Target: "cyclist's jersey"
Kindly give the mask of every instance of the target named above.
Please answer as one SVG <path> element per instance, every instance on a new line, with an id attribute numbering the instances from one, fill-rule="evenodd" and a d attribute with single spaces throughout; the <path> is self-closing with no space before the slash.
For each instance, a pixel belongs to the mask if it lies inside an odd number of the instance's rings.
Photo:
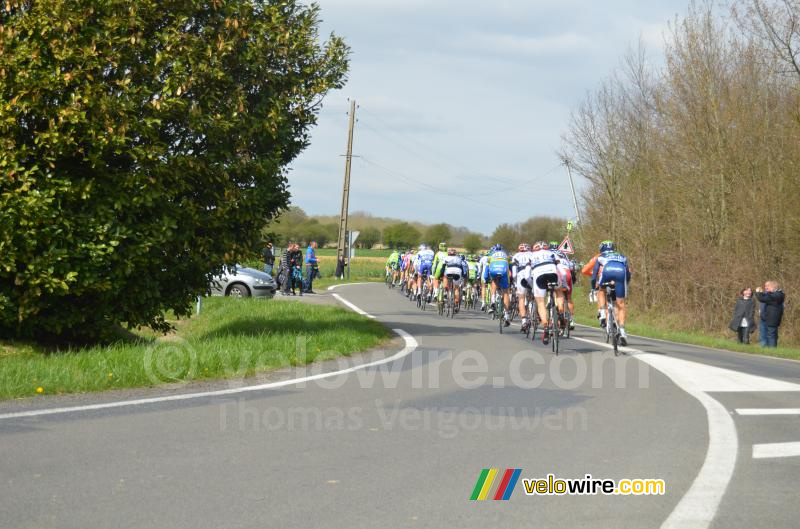
<path id="1" fill-rule="evenodd" d="M 490 275 L 497 276 L 507 274 L 509 270 L 509 261 L 508 254 L 504 251 L 496 251 L 489 256 L 488 269 Z"/>
<path id="2" fill-rule="evenodd" d="M 531 252 L 530 259 L 530 263 L 533 269 L 538 267 L 546 265 L 551 264 L 555 265 L 557 259 L 555 254 L 550 250 L 546 250 L 542 249 L 537 251 Z"/>
<path id="3" fill-rule="evenodd" d="M 478 274 L 482 279 L 484 276 L 484 272 L 488 267 L 489 260 L 489 256 L 487 255 L 483 255 L 485 256 L 481 256 L 480 260 L 478 262 Z"/>
<path id="4" fill-rule="evenodd" d="M 472 282 L 478 277 L 479 267 L 479 263 L 476 261 L 468 261 L 467 264 L 468 268 L 468 272 L 467 276 L 469 281 Z"/>
<path id="5" fill-rule="evenodd" d="M 399 253 L 397 251 L 393 251 L 387 260 L 386 265 L 388 267 L 397 268 L 399 263 L 400 257 Z"/>
<path id="6" fill-rule="evenodd" d="M 445 270 L 445 274 L 449 276 L 451 275 L 456 276 L 462 276 L 466 275 L 466 262 L 461 256 L 455 255 L 457 256 L 446 256 L 443 261 L 443 265 Z"/>
<path id="7" fill-rule="evenodd" d="M 616 252 L 607 252 L 598 256 L 594 268 L 592 278 L 593 282 L 597 280 L 598 274 L 605 275 L 605 272 L 609 271 L 622 272 L 625 279 L 629 279 L 630 275 L 627 257 Z M 616 272 L 614 275 L 618 275 Z"/>
<path id="8" fill-rule="evenodd" d="M 556 256 L 559 262 L 558 265 L 559 267 L 571 270 L 575 270 L 575 265 L 573 261 L 567 257 L 567 256 L 562 250 L 557 250 L 553 252 Z"/>
<path id="9" fill-rule="evenodd" d="M 448 257 L 447 252 L 443 251 L 438 251 L 435 255 L 432 266 L 436 276 L 440 275 L 439 273 L 444 265 L 446 258 Z"/>
<path id="10" fill-rule="evenodd" d="M 419 273 L 430 274 L 432 268 L 432 264 L 434 260 L 434 252 L 429 249 L 418 252 L 415 261 L 415 270 Z"/>
<path id="11" fill-rule="evenodd" d="M 511 262 L 512 268 L 512 276 L 515 277 L 521 273 L 526 276 L 530 275 L 529 274 L 528 267 L 531 263 L 532 252 L 528 251 L 517 252 L 513 257 Z"/>

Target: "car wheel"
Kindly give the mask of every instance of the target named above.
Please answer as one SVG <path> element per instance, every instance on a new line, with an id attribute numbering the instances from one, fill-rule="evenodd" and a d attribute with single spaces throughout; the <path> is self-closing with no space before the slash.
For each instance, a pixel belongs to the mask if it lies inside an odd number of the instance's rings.
<path id="1" fill-rule="evenodd" d="M 233 283 L 228 289 L 226 295 L 237 298 L 244 298 L 252 296 L 249 289 L 245 284 L 241 283 Z"/>

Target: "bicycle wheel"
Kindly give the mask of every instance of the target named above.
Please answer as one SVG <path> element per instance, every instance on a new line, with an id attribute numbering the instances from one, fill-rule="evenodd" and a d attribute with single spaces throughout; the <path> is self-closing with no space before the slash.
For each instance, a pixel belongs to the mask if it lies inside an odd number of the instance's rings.
<path id="1" fill-rule="evenodd" d="M 619 335 L 618 326 L 616 320 L 612 312 L 610 317 L 607 323 L 615 356 L 618 356 L 620 353 L 618 346 L 619 342 Z"/>
<path id="2" fill-rule="evenodd" d="M 564 315 L 565 325 L 564 334 L 564 338 L 570 338 L 570 326 L 569 322 L 571 321 L 572 316 L 569 310 L 566 299 L 564 301 Z"/>
<path id="3" fill-rule="evenodd" d="M 557 356 L 559 352 L 559 336 L 560 338 L 559 325 L 558 310 L 555 298 L 554 293 L 550 291 L 550 318 L 551 338 L 552 340 L 551 344 L 552 350 Z"/>
<path id="4" fill-rule="evenodd" d="M 495 301 L 495 316 L 498 322 L 499 326 L 499 333 L 503 335 L 504 327 L 504 322 L 503 311 L 504 307 L 503 302 L 503 295 L 497 294 Z"/>

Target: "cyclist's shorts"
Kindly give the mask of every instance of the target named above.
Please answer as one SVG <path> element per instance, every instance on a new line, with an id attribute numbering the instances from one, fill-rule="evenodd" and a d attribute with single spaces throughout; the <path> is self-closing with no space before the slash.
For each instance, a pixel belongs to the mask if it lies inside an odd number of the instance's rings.
<path id="1" fill-rule="evenodd" d="M 561 286 L 563 284 L 557 268 L 555 264 L 546 264 L 534 268 L 532 273 L 534 286 L 533 285 L 534 296 L 541 298 L 545 297 L 548 283 L 557 283 Z"/>
<path id="2" fill-rule="evenodd" d="M 389 264 L 391 270 L 396 271 L 397 271 L 399 267 L 398 262 L 391 262 L 390 265 Z"/>
<path id="3" fill-rule="evenodd" d="M 507 272 L 497 273 L 492 273 L 489 270 L 489 275 L 493 281 L 493 279 L 499 279 L 498 284 L 500 288 L 505 289 L 509 288 L 509 280 Z"/>
<path id="4" fill-rule="evenodd" d="M 442 278 L 444 274 L 445 268 L 445 264 L 442 262 L 438 262 L 436 268 L 434 271 L 434 277 L 438 279 Z"/>
<path id="5" fill-rule="evenodd" d="M 519 271 L 516 276 L 516 281 L 517 293 L 520 295 L 524 295 L 527 290 L 532 287 L 532 280 L 530 276 L 530 270 L 525 269 Z"/>
<path id="6" fill-rule="evenodd" d="M 563 281 L 563 286 L 567 291 L 571 293 L 573 289 L 573 281 L 572 272 L 571 268 L 559 266 L 558 269 L 560 273 L 561 277 Z"/>
<path id="7" fill-rule="evenodd" d="M 462 282 L 462 277 L 460 273 L 447 273 L 446 276 L 448 280 L 453 281 L 454 285 L 456 286 L 460 286 Z"/>
<path id="8" fill-rule="evenodd" d="M 425 276 L 430 275 L 432 266 L 432 262 L 428 262 L 424 261 L 419 264 L 419 269 L 416 271 L 420 274 Z"/>
<path id="9" fill-rule="evenodd" d="M 400 261 L 400 269 L 401 271 L 405 271 L 406 270 L 408 266 L 408 262 L 404 259 Z"/>
<path id="10" fill-rule="evenodd" d="M 612 262 L 608 262 L 598 277 L 597 282 L 597 286 L 608 281 L 615 281 L 615 294 L 618 299 L 625 299 L 627 292 L 627 268 L 623 265 L 618 265 Z"/>

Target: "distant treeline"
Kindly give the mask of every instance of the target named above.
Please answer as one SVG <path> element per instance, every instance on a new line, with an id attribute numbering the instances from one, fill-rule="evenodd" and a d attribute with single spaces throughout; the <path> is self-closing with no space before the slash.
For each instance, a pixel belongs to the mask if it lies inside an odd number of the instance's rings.
<path id="1" fill-rule="evenodd" d="M 763 1 L 749 0 L 725 11 L 711 3 L 692 6 L 686 16 L 673 22 L 667 35 L 662 68 L 653 68 L 643 50 L 632 51 L 621 67 L 573 112 L 571 125 L 564 139 L 563 153 L 575 171 L 590 181 L 583 196 L 585 203 L 583 237 L 585 254 L 593 253 L 597 240 L 614 238 L 633 263 L 633 301 L 639 309 L 657 312 L 684 327 L 717 331 L 726 327 L 736 295 L 744 286 L 758 286 L 770 278 L 779 281 L 788 293 L 782 333 L 783 342 L 800 343 L 800 314 L 794 301 L 800 293 L 800 34 L 800 2 L 788 0 Z"/>
<path id="2" fill-rule="evenodd" d="M 375 217 L 367 213 L 357 212 L 349 215 L 348 228 L 360 232 L 355 245 L 360 248 L 371 248 L 379 245 L 392 248 L 403 248 L 417 245 L 423 242 L 433 245 L 443 242 L 474 252 L 498 242 L 510 249 L 515 248 L 520 241 L 532 242 L 541 239 L 549 240 L 562 237 L 566 220 L 549 217 L 535 217 L 518 224 L 500 224 L 490 237 L 444 223 L 430 225 L 390 218 Z M 321 246 L 336 245 L 338 236 L 338 218 L 329 216 L 309 216 L 299 207 L 293 206 L 288 209 L 274 222 L 264 228 L 264 238 L 271 238 L 277 245 L 284 245 L 290 240 L 304 245 L 313 240 Z"/>

